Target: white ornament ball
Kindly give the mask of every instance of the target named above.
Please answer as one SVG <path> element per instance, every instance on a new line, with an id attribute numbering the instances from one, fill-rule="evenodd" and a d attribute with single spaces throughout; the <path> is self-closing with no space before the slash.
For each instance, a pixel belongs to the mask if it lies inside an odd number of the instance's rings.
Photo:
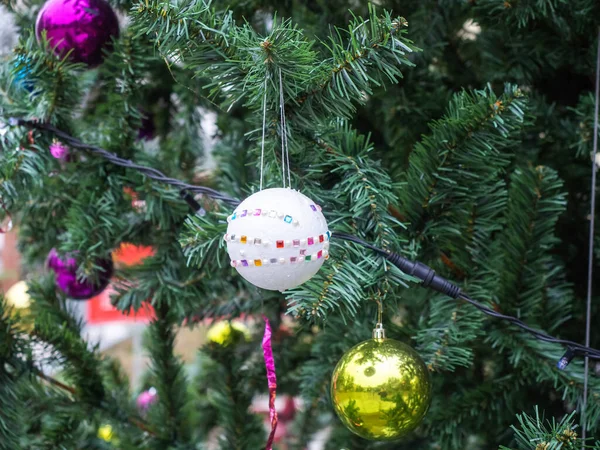
<path id="1" fill-rule="evenodd" d="M 329 242 L 331 235 L 320 207 L 307 197 L 299 192 L 288 188 L 274 188 L 260 191 L 245 199 L 228 218 L 228 226 L 227 233 L 224 237 L 231 262 L 241 276 L 251 283 L 263 289 L 283 291 L 301 285 L 315 275 L 329 255 Z"/>

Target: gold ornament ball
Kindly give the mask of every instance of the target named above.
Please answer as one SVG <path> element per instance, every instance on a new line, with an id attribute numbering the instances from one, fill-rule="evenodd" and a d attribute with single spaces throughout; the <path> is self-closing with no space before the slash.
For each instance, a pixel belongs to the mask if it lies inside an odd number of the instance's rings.
<path id="1" fill-rule="evenodd" d="M 213 324 L 207 332 L 207 337 L 209 341 L 224 346 L 228 346 L 241 340 L 248 341 L 250 340 L 251 336 L 249 329 L 244 323 L 225 321 L 220 321 Z"/>
<path id="2" fill-rule="evenodd" d="M 415 429 L 421 422 L 428 410 L 431 398 L 431 384 L 428 370 L 418 353 L 406 344 L 392 339 L 371 339 L 358 344 L 345 353 L 334 369 L 331 384 L 331 396 L 335 411 L 346 427 L 352 432 L 365 439 L 387 441 L 399 439 Z"/>
<path id="3" fill-rule="evenodd" d="M 111 442 L 113 438 L 113 430 L 111 426 L 112 425 L 106 424 L 99 427 L 98 432 L 98 437 L 103 440 L 107 442 Z"/>
<path id="4" fill-rule="evenodd" d="M 19 281 L 9 288 L 5 294 L 6 302 L 7 300 L 8 305 L 12 306 L 16 309 L 20 310 L 29 308 L 31 302 L 30 297 L 28 293 L 28 284 L 24 281 Z"/>

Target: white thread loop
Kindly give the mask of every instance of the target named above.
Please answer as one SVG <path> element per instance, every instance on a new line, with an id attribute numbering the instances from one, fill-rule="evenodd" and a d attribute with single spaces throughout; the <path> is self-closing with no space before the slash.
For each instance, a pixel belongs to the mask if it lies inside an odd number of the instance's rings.
<path id="1" fill-rule="evenodd" d="M 263 101 L 263 111 L 262 130 L 261 149 L 260 172 L 260 187 L 261 192 L 263 188 L 264 161 L 265 135 L 266 133 L 266 109 L 268 78 L 268 71 L 265 76 L 264 88 Z"/>
<path id="2" fill-rule="evenodd" d="M 286 187 L 285 174 L 287 165 L 287 173 L 288 187 L 291 188 L 291 176 L 289 160 L 288 133 L 286 120 L 285 115 L 285 108 L 281 68 L 279 68 L 279 76 L 280 98 L 281 141 L 282 149 L 282 183 L 284 188 Z"/>
<path id="3" fill-rule="evenodd" d="M 289 159 L 288 134 L 285 112 L 284 96 L 282 78 L 282 72 L 279 68 L 279 83 L 280 117 L 281 147 L 282 183 L 284 189 L 286 186 L 286 167 L 287 169 L 287 187 L 291 188 L 291 175 Z M 263 190 L 264 172 L 264 154 L 265 146 L 266 124 L 267 92 L 269 75 L 267 71 L 264 84 L 263 105 L 262 136 L 261 143 L 260 176 L 260 190 Z"/>

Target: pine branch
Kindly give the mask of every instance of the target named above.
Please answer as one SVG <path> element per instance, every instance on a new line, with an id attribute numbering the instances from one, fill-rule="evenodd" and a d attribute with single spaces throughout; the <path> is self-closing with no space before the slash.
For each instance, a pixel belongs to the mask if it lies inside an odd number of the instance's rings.
<path id="1" fill-rule="evenodd" d="M 5 429 L 0 427 L 1 442 L 9 449 L 18 448 L 18 444 L 13 440 L 25 431 L 22 426 L 14 424 L 9 428 L 11 413 L 15 414 L 21 424 L 24 397 L 23 384 L 32 384 L 27 374 L 36 377 L 69 395 L 62 399 L 72 407 L 77 401 L 82 401 L 97 410 L 106 413 L 115 413 L 115 408 L 106 404 L 103 394 L 103 380 L 95 375 L 93 359 L 95 355 L 84 347 L 79 346 L 72 342 L 68 344 L 62 337 L 68 335 L 68 340 L 72 341 L 80 340 L 79 333 L 70 334 L 73 329 L 77 329 L 81 324 L 64 311 L 58 310 L 46 298 L 48 285 L 31 283 L 30 293 L 34 301 L 31 310 L 37 321 L 33 334 L 36 340 L 43 340 L 53 346 L 54 351 L 62 352 L 59 358 L 65 365 L 64 376 L 75 381 L 75 387 L 66 384 L 44 373 L 29 360 L 31 356 L 30 342 L 26 342 L 17 324 L 21 323 L 18 317 L 11 317 L 12 313 L 5 309 L 5 304 L 0 302 L 0 320 L 7 320 L 0 329 L 12 333 L 13 337 L 9 340 L 6 335 L 0 337 L 0 343 L 13 342 L 14 348 L 19 350 L 11 354 L 4 352 L 0 359 L 3 363 L 0 369 L 1 388 L 0 403 L 5 402 L 10 398 L 14 403 L 9 407 L 7 403 L 0 413 L 6 413 L 0 422 L 7 425 Z M 62 435 L 70 431 L 74 432 L 79 423 L 67 415 L 68 419 L 61 425 L 57 424 L 56 433 L 49 429 L 44 435 L 56 445 L 69 437 Z M 150 434 L 154 433 L 137 417 L 131 415 L 123 417 L 137 428 Z M 58 338 L 57 331 L 51 324 L 59 320 L 62 338 Z M 91 378 L 83 382 L 81 375 Z"/>
<path id="2" fill-rule="evenodd" d="M 174 353 L 175 337 L 174 322 L 167 306 L 163 304 L 155 307 L 156 313 L 156 318 L 150 325 L 147 345 L 151 359 L 151 368 L 153 379 L 158 395 L 158 401 L 149 413 L 149 422 L 156 435 L 151 448 L 163 449 L 171 446 L 184 448 L 189 445 L 190 432 L 187 428 L 186 414 L 187 408 L 187 382 L 182 362 Z"/>
<path id="3" fill-rule="evenodd" d="M 474 356 L 473 345 L 482 334 L 482 325 L 485 319 L 480 313 L 472 308 L 459 304 L 452 299 L 433 296 L 430 301 L 427 326 L 418 331 L 416 339 L 419 344 L 419 351 L 430 371 L 454 371 L 459 367 L 469 367 L 473 364 Z"/>
<path id="4" fill-rule="evenodd" d="M 475 433 L 486 433 L 486 426 L 490 423 L 500 424 L 504 422 L 507 426 L 513 418 L 513 399 L 505 394 L 516 388 L 517 380 L 510 376 L 497 376 L 489 380 L 477 380 L 477 385 L 470 389 L 465 390 L 458 386 L 441 386 L 432 397 L 433 403 L 429 413 L 425 420 L 426 433 L 434 433 L 440 436 L 439 441 L 441 449 L 468 448 L 468 438 Z M 461 376 L 474 382 L 469 374 L 462 373 Z M 496 440 L 496 435 L 491 437 Z M 466 423 L 472 425 L 467 427 Z"/>
<path id="5" fill-rule="evenodd" d="M 493 267 L 503 266 L 503 271 L 496 279 L 498 284 L 492 290 L 501 309 L 505 311 L 514 311 L 518 309 L 520 315 L 531 322 L 538 318 L 542 319 L 547 323 L 549 318 L 544 307 L 547 287 L 552 286 L 553 274 L 545 268 L 552 262 L 556 262 L 550 252 L 559 243 L 553 232 L 559 217 L 564 211 L 566 204 L 565 195 L 562 191 L 562 182 L 553 170 L 540 166 L 536 168 L 531 167 L 516 169 L 511 178 L 508 204 L 505 216 L 506 225 L 495 243 L 494 250 L 489 259 L 486 273 L 490 274 Z M 562 311 L 556 311 L 561 319 L 568 315 L 568 301 L 564 298 Z"/>
<path id="6" fill-rule="evenodd" d="M 581 97 L 576 107 L 572 109 L 576 119 L 578 122 L 578 126 L 574 134 L 578 137 L 577 142 L 571 145 L 576 146 L 576 155 L 585 160 L 592 152 L 594 113 L 594 98 L 591 92 L 586 95 Z"/>
<path id="7" fill-rule="evenodd" d="M 58 58 L 51 49 L 50 45 L 44 38 L 38 46 L 34 35 L 29 35 L 26 40 L 22 40 L 14 52 L 15 56 L 13 63 L 13 77 L 22 72 L 26 74 L 28 86 L 34 86 L 32 90 L 21 88 L 19 82 L 13 82 L 6 94 L 0 97 L 0 110 L 8 116 L 17 116 L 40 119 L 51 123 L 65 130 L 69 130 L 71 126 L 71 118 L 74 112 L 78 110 L 79 101 L 81 94 L 75 72 L 81 65 L 70 63 L 67 56 L 63 59 Z"/>
<path id="8" fill-rule="evenodd" d="M 598 11 L 598 4 L 592 0 L 575 0 L 571 2 L 567 2 L 560 0 L 507 0 L 500 2 L 492 0 L 482 0 L 475 3 L 474 12 L 476 17 L 484 23 L 501 23 L 508 27 L 520 29 L 526 32 L 531 29 L 533 25 L 545 25 L 554 32 L 558 31 L 562 36 L 569 36 L 578 31 L 587 30 L 592 31 L 597 24 L 591 19 Z"/>
<path id="9" fill-rule="evenodd" d="M 386 81 L 396 82 L 401 75 L 398 65 L 412 65 L 405 55 L 417 49 L 404 37 L 406 21 L 401 18 L 393 19 L 388 11 L 379 17 L 373 6 L 368 20 L 357 18 L 349 24 L 348 30 L 335 29 L 330 35 L 328 44 L 324 44 L 332 57 L 319 63 L 312 48 L 313 43 L 305 39 L 298 28 L 289 21 L 275 22 L 269 35 L 263 38 L 247 25 L 236 26 L 230 13 L 218 14 L 206 2 L 175 4 L 156 0 L 140 4 L 135 15 L 145 27 L 143 32 L 150 35 L 165 58 L 184 62 L 187 69 L 202 73 L 212 81 L 207 85 L 212 95 L 220 94 L 224 96 L 224 108 L 230 108 L 251 93 L 244 104 L 255 110 L 262 108 L 261 87 L 267 78 L 273 91 L 268 100 L 269 110 L 279 103 L 277 74 L 280 69 L 283 74 L 285 103 L 303 106 L 294 112 L 294 126 L 307 126 L 315 117 L 322 118 L 333 116 L 349 117 L 354 110 L 353 101 L 364 102 L 365 96 L 372 92 L 372 86 L 380 86 Z"/>
<path id="10" fill-rule="evenodd" d="M 29 354 L 24 338 L 18 328 L 18 317 L 14 317 L 14 311 L 8 306 L 2 296 L 0 302 L 0 449 L 14 449 L 18 448 L 21 436 L 24 432 L 21 418 L 18 413 L 19 409 L 19 403 L 17 395 L 17 383 L 22 374 L 16 369 L 22 366 L 21 358 Z"/>
<path id="11" fill-rule="evenodd" d="M 524 104 L 521 91 L 517 87 L 507 85 L 503 96 L 497 97 L 490 88 L 483 91 L 465 92 L 455 95 L 444 118 L 431 124 L 432 134 L 416 145 L 411 155 L 405 178 L 407 188 L 400 192 L 401 213 L 410 221 L 412 233 L 423 233 L 427 221 L 438 224 L 436 232 L 458 236 L 468 230 L 470 217 L 473 212 L 472 192 L 478 185 L 493 186 L 508 163 L 508 156 L 501 151 L 511 146 L 524 121 Z M 466 215 L 461 211 L 466 208 Z M 492 195 L 485 192 L 479 194 Z"/>
<path id="12" fill-rule="evenodd" d="M 300 286 L 291 290 L 286 296 L 288 307 L 287 313 L 292 315 L 316 322 L 325 321 L 328 315 L 334 312 L 343 316 L 346 320 L 355 317 L 364 299 L 364 293 L 367 286 L 372 284 L 372 273 L 370 273 L 366 264 L 359 265 L 348 261 L 349 254 L 338 258 L 331 258 L 327 263 L 312 279 Z M 341 247 L 337 253 L 343 255 Z"/>
<path id="13" fill-rule="evenodd" d="M 517 444 L 519 450 L 527 450 L 533 448 L 536 450 L 577 450 L 581 448 L 592 448 L 592 447 L 584 444 L 582 440 L 578 438 L 577 427 L 574 422 L 574 412 L 564 417 L 558 422 L 554 419 L 546 421 L 543 414 L 535 406 L 535 416 L 530 416 L 524 413 L 517 415 L 519 426 L 511 426 L 515 433 Z M 501 446 L 499 450 L 512 450 L 507 447 Z M 597 449 L 597 444 L 593 448 Z"/>
<path id="14" fill-rule="evenodd" d="M 477 3 L 475 11 L 479 14 L 489 17 L 497 17 L 501 16 L 506 20 L 512 23 L 516 23 L 520 28 L 526 27 L 529 22 L 553 17 L 556 13 L 556 9 L 564 2 L 561 0 L 531 0 L 523 1 L 507 0 L 503 2 L 499 2 L 491 0 L 483 0 Z"/>
<path id="15" fill-rule="evenodd" d="M 368 236 L 380 247 L 400 246 L 401 240 L 397 237 L 396 229 L 405 227 L 388 212 L 389 205 L 396 203 L 397 198 L 394 192 L 399 188 L 399 184 L 394 182 L 378 161 L 373 160 L 372 156 L 374 149 L 369 137 L 360 134 L 354 130 L 344 121 L 338 121 L 328 127 L 315 138 L 316 143 L 328 153 L 320 158 L 324 161 L 316 167 L 324 172 L 332 174 L 340 181 L 332 188 L 344 193 L 343 200 L 345 204 L 335 208 L 336 211 L 346 211 L 345 216 L 340 216 L 339 231 L 354 231 L 358 228 L 362 236 Z M 342 226 L 342 223 L 351 223 L 354 229 Z M 323 195 L 319 191 L 315 195 Z"/>
<path id="16" fill-rule="evenodd" d="M 207 400 L 216 415 L 217 423 L 223 428 L 218 435 L 219 447 L 223 450 L 252 450 L 263 447 L 266 440 L 260 418 L 250 410 L 253 394 L 259 387 L 258 382 L 264 383 L 264 366 L 261 359 L 255 353 L 256 345 L 243 344 L 244 336 L 236 336 L 224 345 L 214 343 L 210 343 L 202 349 L 202 354 L 206 357 L 202 368 L 203 392 L 207 396 Z M 245 361 L 239 359 L 234 356 L 240 352 L 253 354 Z"/>
<path id="17" fill-rule="evenodd" d="M 54 281 L 52 277 L 48 277 L 39 283 L 31 281 L 29 292 L 33 300 L 32 313 L 35 319 L 35 326 L 33 334 L 39 340 L 50 345 L 54 357 L 65 365 L 64 372 L 65 378 L 72 381 L 79 400 L 93 407 L 99 407 L 104 401 L 105 390 L 100 373 L 100 358 L 97 348 L 89 349 L 87 344 L 81 336 L 82 323 L 71 315 L 64 307 L 64 299 L 56 297 Z"/>
<path id="18" fill-rule="evenodd" d="M 99 145 L 125 157 L 133 156 L 134 147 L 142 121 L 142 113 L 140 107 L 144 86 L 144 78 L 149 72 L 149 57 L 153 48 L 141 37 L 136 35 L 137 26 L 133 24 L 127 29 L 113 45 L 111 51 L 104 59 L 99 71 L 97 86 L 88 99 L 88 104 L 90 109 L 93 99 L 94 110 L 85 116 L 89 124 L 99 124 L 88 129 L 94 134 L 95 140 L 83 135 L 85 141 L 98 141 Z"/>
<path id="19" fill-rule="evenodd" d="M 402 75 L 398 66 L 413 66 L 406 55 L 420 50 L 404 37 L 408 23 L 403 17 L 392 18 L 391 13 L 386 11 L 381 15 L 377 15 L 377 9 L 373 4 L 369 4 L 369 19 L 354 17 L 346 31 L 336 27 L 328 37 L 328 43 L 324 43 L 332 57 L 320 64 L 328 69 L 323 70 L 325 78 L 316 81 L 297 97 L 295 102 L 302 107 L 294 110 L 294 125 L 312 129 L 310 125 L 314 120 L 332 116 L 350 118 L 355 110 L 353 102 L 364 103 L 368 95 L 373 94 L 372 86 L 381 86 L 389 82 L 395 84 Z"/>
<path id="20" fill-rule="evenodd" d="M 207 263 L 214 264 L 221 269 L 228 266 L 224 249 L 223 238 L 227 229 L 227 225 L 225 220 L 226 216 L 221 213 L 208 213 L 209 217 L 205 216 L 196 215 L 188 217 L 185 222 L 184 229 L 179 239 L 180 244 L 187 259 L 187 264 L 202 267 Z"/>
<path id="21" fill-rule="evenodd" d="M 563 400 L 572 405 L 581 405 L 581 399 L 583 388 L 583 361 L 575 361 L 570 364 L 567 370 L 561 371 L 556 369 L 556 362 L 561 358 L 563 351 L 555 345 L 532 339 L 526 335 L 503 326 L 499 328 L 495 327 L 488 331 L 488 341 L 496 350 L 506 354 L 507 359 L 516 375 L 540 388 L 544 388 L 561 393 Z M 589 386 L 590 395 L 586 409 L 586 418 L 590 429 L 594 428 L 600 415 L 600 381 L 592 376 Z"/>

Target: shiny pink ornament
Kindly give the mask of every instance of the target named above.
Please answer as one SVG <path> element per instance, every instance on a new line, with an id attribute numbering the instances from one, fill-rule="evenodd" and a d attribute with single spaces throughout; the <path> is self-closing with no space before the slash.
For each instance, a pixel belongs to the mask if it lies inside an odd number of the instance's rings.
<path id="1" fill-rule="evenodd" d="M 78 300 L 87 300 L 101 293 L 107 286 L 114 270 L 112 259 L 105 259 L 101 260 L 97 263 L 103 270 L 98 272 L 97 283 L 86 280 L 80 280 L 77 276 L 77 263 L 75 258 L 69 257 L 63 259 L 58 254 L 56 249 L 52 249 L 48 256 L 47 263 L 48 267 L 55 272 L 57 286 L 66 294 L 68 298 Z"/>
<path id="2" fill-rule="evenodd" d="M 142 412 L 147 411 L 151 405 L 157 401 L 157 392 L 155 388 L 151 388 L 139 394 L 136 402 L 138 409 Z"/>
<path id="3" fill-rule="evenodd" d="M 61 160 L 65 160 L 67 159 L 69 154 L 69 150 L 68 147 L 63 144 L 59 142 L 54 142 L 50 145 L 49 149 L 52 156 L 57 159 Z"/>
<path id="4" fill-rule="evenodd" d="M 44 31 L 51 46 L 59 56 L 64 56 L 70 51 L 70 59 L 75 62 L 85 63 L 90 67 L 94 67 L 100 64 L 103 58 L 102 49 L 111 47 L 111 38 L 119 37 L 119 29 L 117 17 L 109 4 L 104 0 L 48 0 L 39 12 L 35 27 L 36 37 L 40 40 Z"/>
<path id="5" fill-rule="evenodd" d="M 265 448 L 265 450 L 272 450 L 272 445 L 274 441 L 278 423 L 278 417 L 275 405 L 277 382 L 275 365 L 271 342 L 272 332 L 270 322 L 264 314 L 263 319 L 265 323 L 265 328 L 262 341 L 263 355 L 266 369 L 269 392 L 269 406 L 271 429 Z"/>

